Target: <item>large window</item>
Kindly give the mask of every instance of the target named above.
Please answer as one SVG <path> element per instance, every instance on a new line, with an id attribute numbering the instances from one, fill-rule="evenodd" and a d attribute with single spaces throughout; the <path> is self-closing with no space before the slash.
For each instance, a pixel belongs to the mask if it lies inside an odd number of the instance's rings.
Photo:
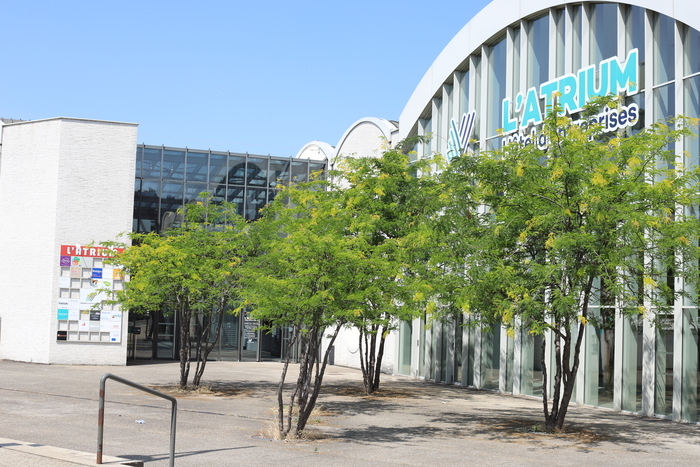
<path id="1" fill-rule="evenodd" d="M 617 4 L 609 3 L 592 4 L 590 7 L 590 64 L 596 64 L 603 60 L 617 55 Z"/>
<path id="2" fill-rule="evenodd" d="M 549 31 L 549 16 L 544 16 L 530 22 L 528 38 L 528 66 L 527 87 L 537 87 L 548 80 L 549 74 L 549 46 L 550 42 Z"/>
<path id="3" fill-rule="evenodd" d="M 654 85 L 665 83 L 675 78 L 675 50 L 674 46 L 675 34 L 675 21 L 671 18 L 667 16 L 659 14 L 654 14 L 652 21 L 654 44 L 653 52 L 654 54 Z"/>

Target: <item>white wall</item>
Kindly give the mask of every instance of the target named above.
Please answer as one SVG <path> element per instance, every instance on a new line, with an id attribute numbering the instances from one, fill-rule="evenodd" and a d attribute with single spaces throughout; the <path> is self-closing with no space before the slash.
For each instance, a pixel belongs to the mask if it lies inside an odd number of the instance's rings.
<path id="1" fill-rule="evenodd" d="M 40 363 L 113 364 L 122 365 L 126 363 L 126 312 L 124 318 L 121 343 L 73 343 L 56 341 L 56 303 L 58 296 L 58 259 L 61 244 L 88 244 L 116 238 L 119 233 L 131 231 L 137 128 L 136 124 L 62 118 L 3 125 L 2 168 L 0 180 L 0 358 Z"/>

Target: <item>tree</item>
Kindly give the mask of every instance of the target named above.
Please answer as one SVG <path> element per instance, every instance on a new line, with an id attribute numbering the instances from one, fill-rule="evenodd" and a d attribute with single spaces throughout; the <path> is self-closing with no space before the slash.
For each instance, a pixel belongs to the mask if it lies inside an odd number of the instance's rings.
<path id="1" fill-rule="evenodd" d="M 660 122 L 634 135 L 603 134 L 599 124 L 578 125 L 552 111 L 541 128 L 549 143 L 543 151 L 534 145 L 508 144 L 498 151 L 458 157 L 443 178 L 452 198 L 436 231 L 443 248 L 438 247 L 432 265 L 446 278 L 436 286 L 438 298 L 482 323 L 504 323 L 512 333 L 518 323 L 534 334 L 551 332 L 554 355 L 553 381 L 549 381 L 544 338 L 541 350 L 543 377 L 542 403 L 547 430 L 562 430 L 575 382 L 585 327 L 594 324 L 602 328 L 615 308 L 626 315 L 652 317 L 654 312 L 666 310 L 676 297 L 686 293 L 674 287 L 672 277 L 680 277 L 693 285 L 698 279 L 698 239 L 700 231 L 697 215 L 699 170 L 684 167 L 676 159 L 672 143 L 689 134 L 688 120 L 680 118 L 666 123 Z M 589 307 L 600 304 L 602 316 L 593 315 Z"/>
<path id="2" fill-rule="evenodd" d="M 180 356 L 180 388 L 186 388 L 188 384 L 192 347 L 194 341 L 196 366 L 192 385 L 196 388 L 200 385 L 208 356 L 219 339 L 224 315 L 231 307 L 231 302 L 235 299 L 238 282 L 237 268 L 240 264 L 241 241 L 245 221 L 235 213 L 235 207 L 227 203 L 220 205 L 212 204 L 209 196 L 203 192 L 203 201 L 189 205 L 183 210 L 185 223 L 160 235 L 155 233 L 143 234 L 134 233 L 130 235 L 134 244 L 110 260 L 113 264 L 119 264 L 130 277 L 123 290 L 116 291 L 115 302 L 120 303 L 125 309 L 175 314 L 179 326 Z"/>
<path id="3" fill-rule="evenodd" d="M 241 293 L 244 299 L 243 306 L 249 307 L 252 316 L 262 322 L 262 329 L 290 327 L 291 336 L 278 388 L 278 429 L 281 438 L 299 436 L 303 431 L 319 395 L 332 344 L 354 308 L 356 278 L 364 272 L 359 264 L 362 254 L 362 239 L 347 235 L 348 219 L 338 202 L 339 191 L 327 189 L 329 184 L 321 180 L 283 187 L 272 203 L 264 209 L 263 217 L 254 223 L 248 233 L 252 248 L 242 269 L 243 286 Z M 284 386 L 291 358 L 290 349 L 296 346 L 298 353 L 299 373 L 286 405 Z M 325 332 L 331 340 L 328 348 L 322 353 L 322 343 Z"/>
<path id="4" fill-rule="evenodd" d="M 350 323 L 359 330 L 359 353 L 364 385 L 367 395 L 375 392 L 379 387 L 386 337 L 396 329 L 401 320 L 409 321 L 422 311 L 422 297 L 427 294 L 421 290 L 427 286 L 414 271 L 425 259 L 421 248 L 427 235 L 427 225 L 437 213 L 436 197 L 438 189 L 433 170 L 439 159 L 425 159 L 412 163 L 404 150 L 411 142 L 407 141 L 392 150 L 387 150 L 380 158 L 347 158 L 342 161 L 343 177 L 347 185 L 343 192 L 343 207 L 351 218 L 348 233 L 361 239 L 364 246 L 363 265 L 366 270 L 365 281 L 358 283 L 356 294 L 358 299 L 356 311 L 350 317 Z"/>

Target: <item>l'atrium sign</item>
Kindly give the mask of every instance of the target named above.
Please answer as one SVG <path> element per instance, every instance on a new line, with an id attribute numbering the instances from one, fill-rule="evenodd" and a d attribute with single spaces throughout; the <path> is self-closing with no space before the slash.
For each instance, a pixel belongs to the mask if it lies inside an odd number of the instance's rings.
<path id="1" fill-rule="evenodd" d="M 519 92 L 513 101 L 508 98 L 502 100 L 502 126 L 505 136 L 503 143 L 519 142 L 523 144 L 536 143 L 542 150 L 548 146 L 544 135 L 538 134 L 536 129 L 543 121 L 543 113 L 539 102 L 543 99 L 545 112 L 553 107 L 555 98 L 562 112 L 567 116 L 581 111 L 586 104 L 596 97 L 625 92 L 628 97 L 638 93 L 639 74 L 638 49 L 633 49 L 628 54 L 626 60 L 622 61 L 616 56 L 602 61 L 597 65 L 591 65 L 581 69 L 575 74 L 568 74 L 541 84 L 539 90 L 534 87 L 529 88 L 525 94 Z M 605 133 L 632 126 L 637 123 L 640 113 L 636 102 L 614 108 L 604 107 L 602 112 L 577 123 L 601 124 Z"/>

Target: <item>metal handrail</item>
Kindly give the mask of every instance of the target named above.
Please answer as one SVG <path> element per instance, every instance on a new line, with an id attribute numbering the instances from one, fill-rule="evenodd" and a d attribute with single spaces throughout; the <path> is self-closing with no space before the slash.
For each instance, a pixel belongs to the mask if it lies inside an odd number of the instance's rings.
<path id="1" fill-rule="evenodd" d="M 98 425 L 97 464 L 102 464 L 103 438 L 104 416 L 105 388 L 107 379 L 111 379 L 161 398 L 168 400 L 172 403 L 171 410 L 170 452 L 169 466 L 174 467 L 175 440 L 176 430 L 176 422 L 177 402 L 175 398 L 154 390 L 145 386 L 133 382 L 112 374 L 107 373 L 102 376 L 100 383 L 99 398 Z"/>

